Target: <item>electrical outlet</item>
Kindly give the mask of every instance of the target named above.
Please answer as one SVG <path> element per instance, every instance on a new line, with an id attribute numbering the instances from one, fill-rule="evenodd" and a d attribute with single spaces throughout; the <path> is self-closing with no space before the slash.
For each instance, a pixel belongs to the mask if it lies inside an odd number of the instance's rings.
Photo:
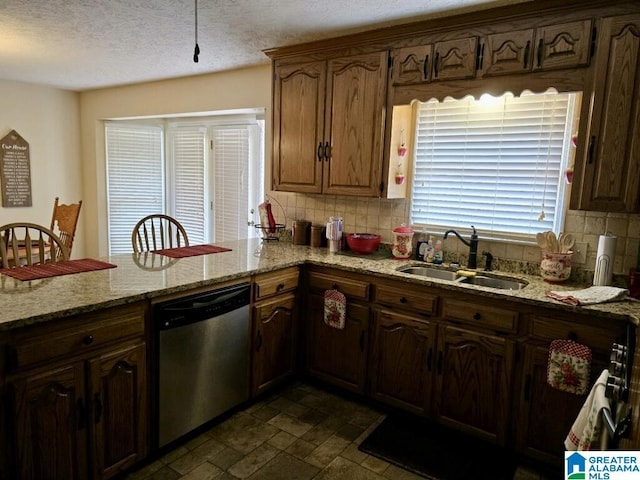
<path id="1" fill-rule="evenodd" d="M 587 255 L 588 243 L 586 242 L 575 242 L 572 250 L 573 250 L 572 262 L 578 264 L 585 264 Z"/>

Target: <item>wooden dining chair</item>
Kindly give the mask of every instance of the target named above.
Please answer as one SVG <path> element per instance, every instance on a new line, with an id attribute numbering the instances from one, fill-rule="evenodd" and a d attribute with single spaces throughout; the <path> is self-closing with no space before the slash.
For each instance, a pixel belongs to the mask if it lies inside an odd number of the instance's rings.
<path id="1" fill-rule="evenodd" d="M 0 259 L 3 268 L 12 268 L 27 265 L 55 263 L 69 259 L 68 249 L 57 235 L 46 227 L 32 223 L 13 223 L 0 226 Z"/>
<path id="2" fill-rule="evenodd" d="M 54 201 L 53 213 L 52 216 L 50 230 L 57 234 L 67 248 L 70 256 L 71 254 L 73 244 L 80 211 L 82 204 L 82 200 L 74 204 L 59 204 L 59 199 L 57 196 Z"/>
<path id="3" fill-rule="evenodd" d="M 162 249 L 185 246 L 189 246 L 188 236 L 184 228 L 177 220 L 170 216 L 162 214 L 152 214 L 141 219 L 135 226 L 133 230 L 131 240 L 134 253 L 145 252 Z"/>

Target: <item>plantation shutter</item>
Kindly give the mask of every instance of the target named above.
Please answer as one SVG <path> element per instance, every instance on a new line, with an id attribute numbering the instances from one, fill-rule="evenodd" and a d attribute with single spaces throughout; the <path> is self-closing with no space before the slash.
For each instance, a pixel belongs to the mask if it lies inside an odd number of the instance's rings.
<path id="1" fill-rule="evenodd" d="M 519 97 L 507 94 L 488 105 L 469 98 L 458 100 L 447 99 L 441 102 L 434 100 L 420 104 L 417 111 L 416 151 L 412 189 L 412 223 L 430 226 L 438 229 L 475 227 L 482 232 L 498 232 L 517 237 L 530 238 L 538 232 L 548 230 L 559 230 L 564 198 L 564 167 L 570 146 L 570 131 L 576 94 L 562 93 L 523 94 Z"/>

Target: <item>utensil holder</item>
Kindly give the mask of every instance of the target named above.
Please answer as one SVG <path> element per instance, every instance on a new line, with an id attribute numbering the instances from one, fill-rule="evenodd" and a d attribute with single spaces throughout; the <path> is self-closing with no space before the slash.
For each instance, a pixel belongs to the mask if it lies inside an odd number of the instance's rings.
<path id="1" fill-rule="evenodd" d="M 560 283 L 565 281 L 570 277 L 572 264 L 572 251 L 565 253 L 552 252 L 542 251 L 542 257 L 540 267 L 540 272 L 543 280 L 549 283 Z"/>

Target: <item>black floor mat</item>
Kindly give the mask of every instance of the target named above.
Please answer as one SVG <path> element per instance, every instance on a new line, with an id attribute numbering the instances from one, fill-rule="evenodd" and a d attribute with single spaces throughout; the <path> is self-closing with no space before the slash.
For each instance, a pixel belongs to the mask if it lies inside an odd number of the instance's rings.
<path id="1" fill-rule="evenodd" d="M 478 439 L 435 424 L 407 417 L 394 415 L 386 418 L 359 446 L 360 450 L 432 480 L 512 480 L 517 466 L 517 459 L 511 452 Z"/>

